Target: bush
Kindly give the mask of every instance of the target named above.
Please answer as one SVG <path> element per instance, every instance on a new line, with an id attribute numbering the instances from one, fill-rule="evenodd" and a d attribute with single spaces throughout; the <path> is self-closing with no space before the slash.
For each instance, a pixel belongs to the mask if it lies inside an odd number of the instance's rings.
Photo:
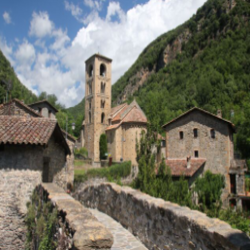
<path id="1" fill-rule="evenodd" d="M 91 178 L 99 177 L 100 178 L 106 178 L 110 181 L 115 180 L 119 180 L 120 178 L 124 178 L 130 175 L 131 169 L 131 163 L 129 160 L 128 162 L 124 162 L 120 164 L 115 164 L 108 168 L 99 168 L 91 169 L 87 171 L 83 174 L 82 173 L 78 175 L 75 171 L 75 183 L 85 182 L 87 180 Z"/>
<path id="2" fill-rule="evenodd" d="M 99 143 L 100 155 L 100 159 L 102 160 L 107 158 L 106 154 L 108 150 L 107 147 L 107 138 L 106 134 L 101 134 Z"/>
<path id="3" fill-rule="evenodd" d="M 88 158 L 88 153 L 87 149 L 83 147 L 84 148 L 76 149 L 74 150 L 74 154 L 75 158 L 84 158 L 84 159 Z"/>

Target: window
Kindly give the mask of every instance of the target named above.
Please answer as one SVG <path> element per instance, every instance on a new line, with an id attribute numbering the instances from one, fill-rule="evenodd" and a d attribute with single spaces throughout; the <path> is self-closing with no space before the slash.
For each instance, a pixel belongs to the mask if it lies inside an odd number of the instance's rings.
<path id="1" fill-rule="evenodd" d="M 49 118 L 53 117 L 50 115 L 52 115 L 52 111 L 50 109 L 49 112 Z"/>
<path id="2" fill-rule="evenodd" d="M 92 82 L 90 82 L 89 85 L 89 94 L 92 94 Z"/>
<path id="3" fill-rule="evenodd" d="M 101 76 L 105 77 L 106 75 L 106 66 L 103 64 L 101 64 L 100 67 L 100 76 Z"/>
<path id="4" fill-rule="evenodd" d="M 40 108 L 38 108 L 38 112 L 41 116 L 42 114 L 42 109 Z"/>
<path id="5" fill-rule="evenodd" d="M 89 112 L 89 123 L 91 123 L 91 112 Z"/>
<path id="6" fill-rule="evenodd" d="M 89 110 L 91 110 L 91 99 L 89 102 Z"/>
<path id="7" fill-rule="evenodd" d="M 101 123 L 104 123 L 105 119 L 105 114 L 103 112 L 101 115 Z"/>
<path id="8" fill-rule="evenodd" d="M 101 100 L 101 108 L 104 108 L 105 106 L 105 100 Z"/>
<path id="9" fill-rule="evenodd" d="M 93 75 L 93 66 L 91 64 L 89 67 L 89 72 L 88 70 L 89 77 L 92 77 Z"/>
<path id="10" fill-rule="evenodd" d="M 194 135 L 194 138 L 197 138 L 198 136 L 198 129 L 196 127 L 193 131 Z"/>
<path id="11" fill-rule="evenodd" d="M 200 151 L 196 150 L 194 152 L 194 157 L 197 158 L 199 157 L 199 152 Z"/>
<path id="12" fill-rule="evenodd" d="M 101 82 L 101 93 L 105 93 L 105 89 L 106 83 Z"/>
<path id="13" fill-rule="evenodd" d="M 215 131 L 216 130 L 212 129 L 211 128 L 210 133 L 211 138 L 215 139 Z"/>
<path id="14" fill-rule="evenodd" d="M 184 138 L 184 134 L 183 131 L 180 131 L 179 134 L 180 139 L 183 139 Z"/>

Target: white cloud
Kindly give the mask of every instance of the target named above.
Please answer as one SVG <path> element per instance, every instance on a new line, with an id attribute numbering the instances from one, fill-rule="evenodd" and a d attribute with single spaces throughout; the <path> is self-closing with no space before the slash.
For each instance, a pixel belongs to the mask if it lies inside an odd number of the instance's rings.
<path id="1" fill-rule="evenodd" d="M 85 60 L 93 54 L 99 51 L 102 54 L 113 59 L 112 70 L 112 82 L 115 83 L 134 62 L 138 56 L 146 46 L 160 35 L 172 29 L 189 19 L 206 0 L 150 0 L 144 4 L 134 6 L 133 8 L 126 12 L 122 10 L 118 2 L 109 2 L 106 17 L 102 18 L 99 14 L 99 8 L 103 1 L 85 0 L 84 3 L 91 9 L 90 13 L 85 20 L 86 24 L 78 32 L 74 39 L 70 40 L 67 34 L 67 30 L 60 28 L 57 29 L 46 12 L 33 13 L 30 29 L 30 34 L 38 38 L 34 44 L 36 47 L 25 40 L 14 53 L 12 47 L 0 40 L 0 49 L 5 48 L 6 54 L 15 54 L 15 69 L 20 79 L 24 84 L 35 92 L 45 91 L 50 94 L 54 94 L 58 97 L 59 101 L 68 107 L 77 104 L 84 97 L 85 79 Z M 46 36 L 50 36 L 48 40 Z M 76 11 L 75 14 L 80 13 Z"/>
<path id="2" fill-rule="evenodd" d="M 6 23 L 9 24 L 11 23 L 11 17 L 9 13 L 5 11 L 3 14 L 3 18 Z"/>
<path id="3" fill-rule="evenodd" d="M 12 46 L 7 44 L 6 40 L 4 38 L 0 37 L 0 48 L 4 55 L 5 55 L 12 65 L 13 66 L 14 66 L 14 62 L 15 63 L 12 57 L 12 54 L 13 50 Z"/>
<path id="4" fill-rule="evenodd" d="M 65 7 L 66 10 L 70 11 L 73 16 L 79 21 L 82 22 L 82 18 L 81 17 L 82 13 L 82 9 L 78 6 L 73 4 L 74 3 L 69 3 L 68 1 L 64 1 Z"/>
<path id="5" fill-rule="evenodd" d="M 36 13 L 38 12 L 33 12 L 32 17 L 32 19 L 30 23 L 30 29 L 29 34 L 36 37 L 41 38 L 51 34 L 54 25 L 53 22 L 50 21 L 49 16 L 47 12 L 42 12 Z"/>
<path id="6" fill-rule="evenodd" d="M 103 3 L 107 0 L 84 0 L 84 4 L 88 7 L 92 9 L 94 9 L 98 11 L 101 11 L 103 6 Z"/>

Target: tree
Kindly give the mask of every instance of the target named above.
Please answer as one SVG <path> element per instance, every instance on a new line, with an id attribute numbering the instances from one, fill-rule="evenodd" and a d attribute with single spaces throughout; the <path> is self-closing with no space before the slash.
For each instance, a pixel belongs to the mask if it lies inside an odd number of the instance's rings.
<path id="1" fill-rule="evenodd" d="M 106 159 L 107 158 L 106 154 L 108 150 L 107 147 L 107 138 L 106 134 L 101 134 L 99 143 L 100 155 L 100 160 Z"/>

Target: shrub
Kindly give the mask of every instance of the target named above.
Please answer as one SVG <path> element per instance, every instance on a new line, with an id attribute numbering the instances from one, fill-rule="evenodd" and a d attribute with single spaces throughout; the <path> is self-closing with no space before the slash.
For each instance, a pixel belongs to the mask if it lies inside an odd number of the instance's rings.
<path id="1" fill-rule="evenodd" d="M 105 159 L 107 158 L 106 154 L 108 149 L 107 148 L 107 138 L 106 134 L 101 134 L 99 143 L 100 155 L 100 159 L 103 160 L 101 159 Z"/>
<path id="2" fill-rule="evenodd" d="M 88 157 L 88 153 L 87 149 L 83 147 L 84 148 L 76 149 L 74 150 L 74 154 L 75 158 L 87 158 Z"/>
<path id="3" fill-rule="evenodd" d="M 85 182 L 87 180 L 91 178 L 99 177 L 100 178 L 106 178 L 110 181 L 115 180 L 120 180 L 118 179 L 128 177 L 131 171 L 131 163 L 129 160 L 128 162 L 124 162 L 120 164 L 115 164 L 110 167 L 106 168 L 101 168 L 91 169 L 82 174 L 77 174 L 75 171 L 75 183 Z"/>

